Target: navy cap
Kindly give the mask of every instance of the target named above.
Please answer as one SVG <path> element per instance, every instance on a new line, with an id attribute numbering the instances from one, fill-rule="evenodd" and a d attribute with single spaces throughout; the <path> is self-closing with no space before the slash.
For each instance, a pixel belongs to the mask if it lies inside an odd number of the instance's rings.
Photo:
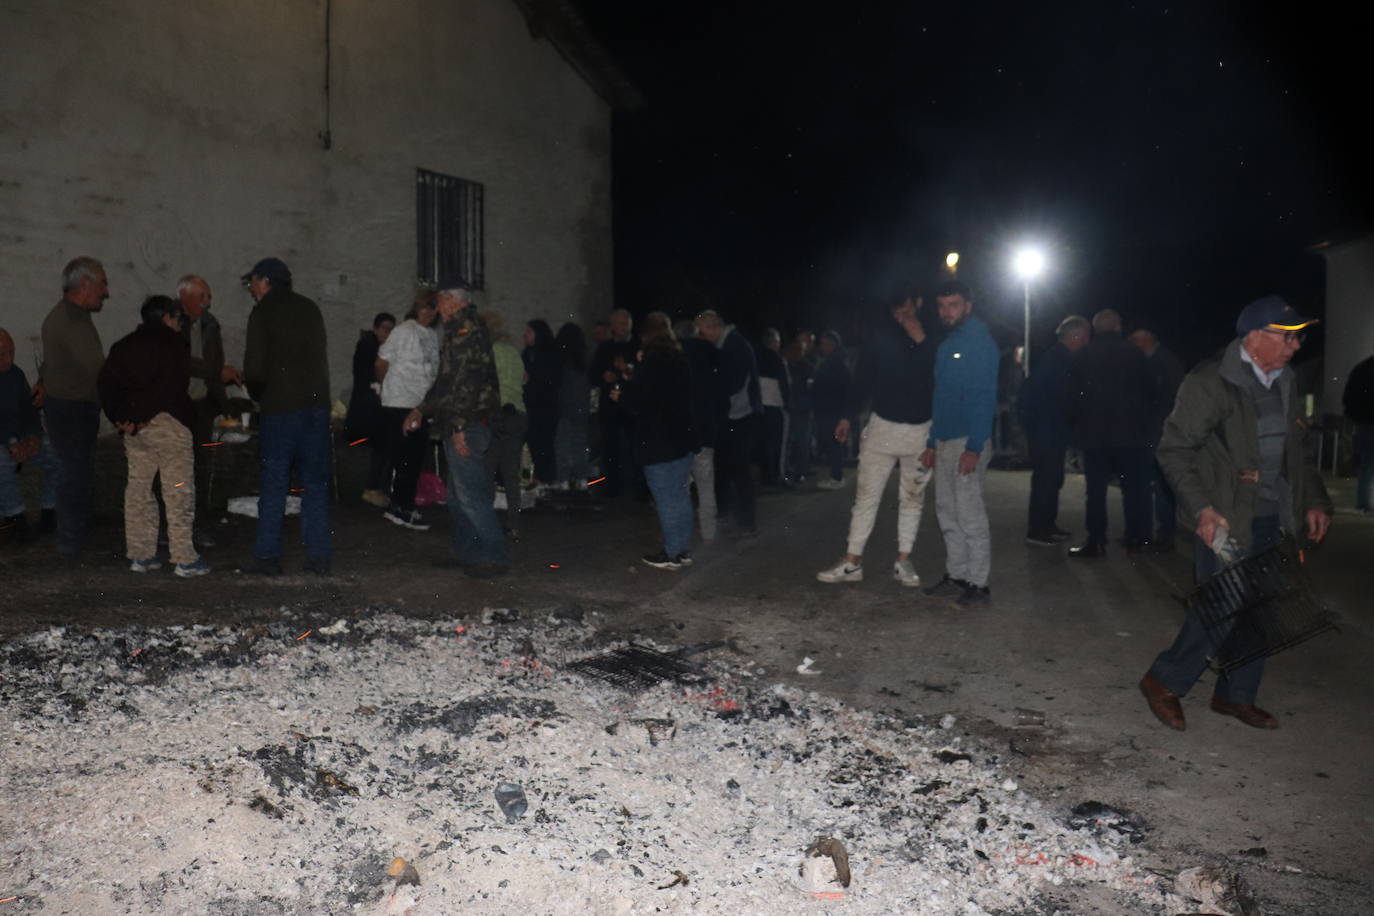
<path id="1" fill-rule="evenodd" d="M 1316 323 L 1318 319 L 1302 316 L 1290 305 L 1276 295 L 1269 295 L 1252 302 L 1243 309 L 1237 320 L 1236 327 L 1238 336 L 1243 337 L 1253 330 L 1267 329 L 1282 331 L 1297 331 Z"/>
<path id="2" fill-rule="evenodd" d="M 291 278 L 291 271 L 281 259 L 270 257 L 259 260 L 250 271 L 242 275 L 241 280 L 246 283 L 254 276 L 263 277 L 274 282 L 289 282 Z"/>

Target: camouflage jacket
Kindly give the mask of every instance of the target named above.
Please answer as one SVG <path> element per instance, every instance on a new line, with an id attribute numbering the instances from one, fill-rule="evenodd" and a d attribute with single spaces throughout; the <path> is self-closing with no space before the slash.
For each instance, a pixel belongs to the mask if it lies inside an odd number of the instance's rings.
<path id="1" fill-rule="evenodd" d="M 489 334 L 474 305 L 470 304 L 439 327 L 440 349 L 438 374 L 419 410 L 434 421 L 441 435 L 449 436 L 475 423 L 487 422 L 498 413 L 500 406 L 499 382 Z"/>

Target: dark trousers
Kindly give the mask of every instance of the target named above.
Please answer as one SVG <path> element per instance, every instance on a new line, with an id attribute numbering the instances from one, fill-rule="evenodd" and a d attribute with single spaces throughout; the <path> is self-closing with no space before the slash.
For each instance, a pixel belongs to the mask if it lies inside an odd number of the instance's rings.
<path id="1" fill-rule="evenodd" d="M 847 448 L 847 444 L 838 442 L 835 438 L 835 429 L 844 414 L 838 413 L 833 414 L 817 411 L 815 415 L 815 435 L 818 453 L 822 461 L 828 468 L 832 479 L 839 480 L 843 479 L 843 471 Z"/>
<path id="2" fill-rule="evenodd" d="M 796 482 L 811 472 L 813 420 L 810 409 L 793 409 L 789 411 L 787 438 L 787 458 L 786 475 L 792 482 Z"/>
<path id="3" fill-rule="evenodd" d="M 763 411 L 760 436 L 756 451 L 760 469 L 760 482 L 766 486 L 778 483 L 783 474 L 783 454 L 785 446 L 786 425 L 786 413 L 783 407 L 764 406 Z"/>
<path id="4" fill-rule="evenodd" d="M 557 478 L 556 452 L 555 445 L 559 412 L 557 407 L 540 406 L 542 407 L 527 407 L 526 413 L 528 428 L 526 435 L 533 465 L 533 477 L 543 483 L 553 483 Z"/>
<path id="5" fill-rule="evenodd" d="M 718 428 L 715 452 L 717 486 L 722 503 L 737 526 L 750 531 L 756 526 L 754 485 L 751 474 L 751 458 L 758 433 L 759 419 L 755 414 L 736 420 L 722 420 Z"/>
<path id="6" fill-rule="evenodd" d="M 194 471 L 197 507 L 201 509 L 209 509 L 211 495 L 210 476 L 216 444 L 213 440 L 214 430 L 214 420 L 219 413 L 219 409 L 211 398 L 202 398 L 193 401 L 193 421 L 191 430 L 193 442 Z"/>
<path id="7" fill-rule="evenodd" d="M 1152 452 L 1147 446 L 1138 447 L 1088 448 L 1083 449 L 1086 496 L 1086 526 L 1089 540 L 1105 544 L 1107 529 L 1107 491 L 1111 478 L 1119 479 L 1125 520 L 1125 536 L 1128 540 L 1143 541 L 1151 537 L 1150 482 L 1152 472 Z"/>
<path id="8" fill-rule="evenodd" d="M 1052 535 L 1057 527 L 1057 515 L 1060 493 L 1065 477 L 1066 446 L 1045 445 L 1032 442 L 1028 445 L 1031 476 L 1028 515 L 1028 535 Z"/>
<path id="9" fill-rule="evenodd" d="M 521 452 L 526 440 L 528 425 L 526 414 L 507 404 L 490 425 L 490 444 L 485 455 L 488 477 L 494 479 L 499 476 L 505 491 L 506 503 L 505 528 L 517 537 L 520 529 L 519 518 L 522 497 L 521 486 Z"/>
<path id="10" fill-rule="evenodd" d="M 1157 656 L 1150 671 L 1165 688 L 1180 696 L 1185 695 L 1206 669 L 1210 658 L 1217 652 L 1214 640 L 1231 638 L 1224 634 L 1209 635 L 1205 627 L 1192 615 L 1188 615 L 1170 648 Z M 1214 690 L 1215 695 L 1226 702 L 1248 704 L 1255 702 L 1264 667 L 1264 659 L 1260 658 L 1238 669 L 1218 677 Z M 1266 516 L 1253 519 L 1251 554 L 1277 542 L 1281 536 L 1278 516 Z M 1195 548 L 1195 576 L 1199 583 L 1220 570 L 1220 560 L 1211 549 L 1199 541 Z"/>
<path id="11" fill-rule="evenodd" d="M 389 463 L 395 470 L 390 491 L 390 498 L 393 505 L 407 512 L 415 509 L 415 496 L 426 447 L 429 442 L 429 419 L 423 419 L 417 431 L 407 433 L 402 426 L 410 412 L 409 408 L 382 407 L 383 416 L 380 431 Z"/>
<path id="12" fill-rule="evenodd" d="M 254 553 L 259 559 L 279 559 L 282 551 L 282 525 L 293 463 L 297 466 L 302 487 L 302 535 L 308 555 L 312 560 L 329 560 L 333 554 L 329 514 L 330 461 L 330 432 L 328 407 L 315 407 L 262 416 L 259 448 L 261 469 L 260 474 L 258 515 Z"/>
<path id="13" fill-rule="evenodd" d="M 75 554 L 85 547 L 92 508 L 92 486 L 97 435 L 99 427 L 99 407 L 96 403 L 48 397 L 45 402 L 44 417 L 49 440 L 57 460 L 58 474 L 56 532 L 58 553 Z"/>

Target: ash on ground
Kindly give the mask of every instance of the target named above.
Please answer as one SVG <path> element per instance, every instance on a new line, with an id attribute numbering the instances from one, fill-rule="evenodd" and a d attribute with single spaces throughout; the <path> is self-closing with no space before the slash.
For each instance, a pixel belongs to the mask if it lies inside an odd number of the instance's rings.
<path id="1" fill-rule="evenodd" d="M 275 914 L 296 913 L 920 913 L 925 914 L 1176 913 L 1188 909 L 1163 880 L 1132 861 L 1130 832 L 1104 830 L 1028 796 L 985 750 L 938 723 L 858 712 L 814 693 L 759 682 L 744 660 L 725 651 L 696 656 L 712 680 L 626 693 L 564 670 L 564 665 L 607 648 L 585 621 L 526 610 L 512 623 L 410 619 L 371 609 L 348 620 L 284 618 L 246 632 L 199 626 L 80 633 L 55 629 L 0 645 L 0 896 L 17 896 L 18 912 Z M 847 850 L 851 883 L 816 892 L 799 877 L 804 851 L 820 837 L 836 837 Z M 503 782 L 522 787 L 528 811 L 508 820 L 494 794 Z M 400 883 L 387 869 L 400 858 L 410 870 Z"/>

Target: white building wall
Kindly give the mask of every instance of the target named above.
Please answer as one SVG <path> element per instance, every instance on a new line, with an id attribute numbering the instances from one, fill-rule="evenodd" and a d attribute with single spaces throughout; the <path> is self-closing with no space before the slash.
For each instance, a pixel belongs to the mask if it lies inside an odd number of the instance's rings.
<path id="1" fill-rule="evenodd" d="M 5 279 L 0 321 L 15 336 L 22 366 L 32 371 L 41 319 L 60 295 L 60 268 L 82 253 L 104 261 L 112 294 L 97 322 L 106 347 L 136 325 L 138 303 L 150 292 L 172 293 L 177 276 L 196 271 L 210 280 L 230 362 L 239 362 L 250 299 L 237 279 L 260 256 L 279 255 L 291 265 L 298 291 L 319 301 L 329 324 L 331 370 L 339 397 L 348 389 L 350 358 L 359 332 L 380 309 L 402 313 L 410 303 L 415 277 L 415 168 L 427 168 L 485 185 L 486 288 L 478 302 L 517 328 L 530 318 L 584 321 L 609 308 L 611 298 L 610 111 L 548 42 L 534 40 L 511 0 L 331 0 L 331 149 L 323 150 L 326 0 L 44 0 L 0 0 L 0 275 Z"/>
<path id="2" fill-rule="evenodd" d="M 1374 237 L 1366 237 L 1323 250 L 1326 260 L 1326 305 L 1323 401 L 1325 413 L 1336 414 L 1342 413 L 1342 396 L 1349 373 L 1360 361 L 1374 354 Z"/>

